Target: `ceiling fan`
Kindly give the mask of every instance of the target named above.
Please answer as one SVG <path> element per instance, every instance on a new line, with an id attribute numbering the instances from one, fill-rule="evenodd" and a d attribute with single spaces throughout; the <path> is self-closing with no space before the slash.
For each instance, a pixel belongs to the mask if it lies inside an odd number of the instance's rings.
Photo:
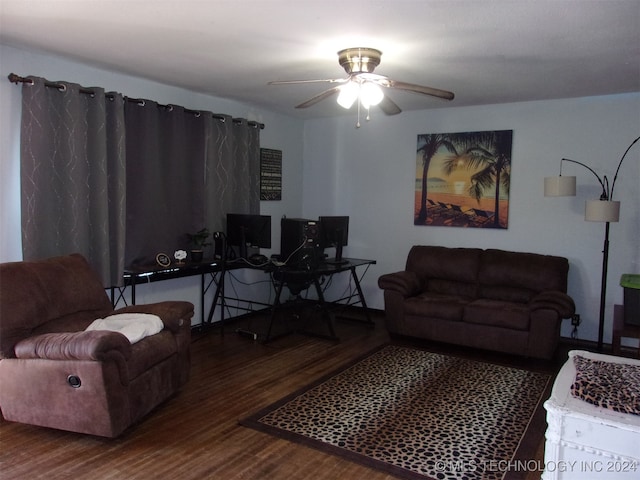
<path id="1" fill-rule="evenodd" d="M 345 108 L 350 108 L 354 102 L 358 100 L 358 107 L 362 106 L 368 110 L 370 106 L 377 104 L 386 115 L 395 115 L 400 113 L 401 109 L 391 99 L 384 95 L 381 87 L 427 95 L 449 100 L 454 99 L 454 93 L 435 88 L 393 80 L 385 76 L 373 73 L 374 69 L 379 65 L 382 52 L 376 49 L 368 48 L 348 48 L 338 52 L 338 61 L 348 75 L 346 78 L 334 79 L 276 81 L 269 82 L 270 85 L 310 83 L 333 83 L 338 85 L 322 92 L 296 106 L 296 108 L 307 108 L 337 93 L 338 97 L 338 103 Z"/>

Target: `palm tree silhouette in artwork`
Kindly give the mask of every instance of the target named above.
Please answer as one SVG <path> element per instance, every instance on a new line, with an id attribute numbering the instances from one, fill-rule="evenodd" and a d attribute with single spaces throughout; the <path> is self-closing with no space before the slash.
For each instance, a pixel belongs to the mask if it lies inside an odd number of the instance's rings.
<path id="1" fill-rule="evenodd" d="M 414 222 L 417 225 L 424 224 L 427 218 L 427 178 L 430 163 L 432 159 L 442 147 L 452 154 L 457 157 L 458 153 L 455 145 L 457 134 L 422 134 L 418 136 L 418 145 L 422 145 L 417 150 L 418 153 L 422 152 L 422 169 L 421 192 L 420 210 Z"/>
<path id="2" fill-rule="evenodd" d="M 508 192 L 510 185 L 510 177 L 512 134 L 511 130 L 503 131 L 479 132 L 468 136 L 464 139 L 458 139 L 461 154 L 453 154 L 445 160 L 443 170 L 450 175 L 456 168 L 465 168 L 478 171 L 472 175 L 468 194 L 479 201 L 483 195 L 485 191 L 495 188 L 493 227 L 500 228 L 500 218 L 499 203 L 501 188 Z"/>

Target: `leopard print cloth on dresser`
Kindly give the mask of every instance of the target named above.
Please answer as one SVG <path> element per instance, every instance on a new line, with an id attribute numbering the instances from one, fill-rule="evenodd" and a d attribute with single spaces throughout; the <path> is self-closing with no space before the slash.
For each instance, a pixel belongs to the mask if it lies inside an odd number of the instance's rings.
<path id="1" fill-rule="evenodd" d="M 331 445 L 334 452 L 348 451 L 348 459 L 359 455 L 400 468 L 400 477 L 425 478 L 456 480 L 504 479 L 507 462 L 511 461 L 550 380 L 549 375 L 397 346 L 386 347 L 268 413 L 259 413 L 256 421 L 268 427 L 266 431 L 277 434 L 277 430 L 285 431 L 287 439 L 297 435 Z"/>
<path id="2" fill-rule="evenodd" d="M 640 415 L 640 366 L 589 359 L 578 355 L 573 357 L 576 373 L 575 380 L 571 387 L 571 394 L 575 397 L 596 406 L 612 410 L 620 413 Z"/>

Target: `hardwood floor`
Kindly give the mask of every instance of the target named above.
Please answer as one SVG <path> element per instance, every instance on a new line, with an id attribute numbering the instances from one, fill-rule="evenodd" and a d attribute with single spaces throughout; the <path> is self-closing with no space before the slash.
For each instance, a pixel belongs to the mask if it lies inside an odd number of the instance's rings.
<path id="1" fill-rule="evenodd" d="M 0 478 L 14 480 L 43 478 L 56 479 L 234 479 L 358 479 L 379 480 L 396 478 L 352 462 L 258 432 L 238 425 L 238 420 L 328 373 L 350 360 L 389 340 L 380 314 L 375 314 L 376 329 L 353 322 L 338 321 L 337 330 L 342 341 L 338 343 L 297 334 L 281 338 L 266 345 L 234 333 L 236 328 L 247 328 L 246 322 L 228 325 L 224 337 L 217 329 L 203 334 L 194 333 L 192 345 L 192 377 L 183 390 L 117 439 L 107 439 L 0 421 Z M 265 328 L 265 322 L 254 318 L 248 327 Z M 536 458 L 542 462 L 542 442 Z M 530 474 L 527 479 L 540 478 Z"/>

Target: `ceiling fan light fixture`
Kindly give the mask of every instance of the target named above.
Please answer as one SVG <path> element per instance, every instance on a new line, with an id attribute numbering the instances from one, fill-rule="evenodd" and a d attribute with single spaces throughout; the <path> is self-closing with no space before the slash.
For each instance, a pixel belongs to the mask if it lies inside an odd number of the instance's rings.
<path id="1" fill-rule="evenodd" d="M 364 108 L 367 109 L 380 103 L 384 97 L 384 94 L 380 86 L 374 83 L 369 82 L 365 82 L 361 87 L 360 92 L 360 100 Z"/>
<path id="2" fill-rule="evenodd" d="M 360 86 L 354 82 L 350 81 L 340 87 L 340 92 L 337 99 L 337 103 L 341 106 L 346 109 L 350 109 L 353 104 L 357 99 L 360 93 Z"/>
<path id="3" fill-rule="evenodd" d="M 358 113 L 361 107 L 368 111 L 371 106 L 379 105 L 380 110 L 386 115 L 397 115 L 402 111 L 398 105 L 384 93 L 381 87 L 421 94 L 453 101 L 454 93 L 431 87 L 393 80 L 385 76 L 373 73 L 374 69 L 380 64 L 382 52 L 376 49 L 360 47 L 341 50 L 338 53 L 338 61 L 347 74 L 347 78 L 337 78 L 306 80 L 289 80 L 268 82 L 273 85 L 282 84 L 298 84 L 321 83 L 337 84 L 295 106 L 295 108 L 307 108 L 338 93 L 337 104 L 346 109 L 350 109 L 357 100 Z"/>
<path id="4" fill-rule="evenodd" d="M 379 65 L 382 52 L 376 49 L 359 47 L 345 49 L 338 52 L 339 63 L 345 70 L 348 74 L 357 73 L 370 73 L 374 71 L 375 67 Z"/>

